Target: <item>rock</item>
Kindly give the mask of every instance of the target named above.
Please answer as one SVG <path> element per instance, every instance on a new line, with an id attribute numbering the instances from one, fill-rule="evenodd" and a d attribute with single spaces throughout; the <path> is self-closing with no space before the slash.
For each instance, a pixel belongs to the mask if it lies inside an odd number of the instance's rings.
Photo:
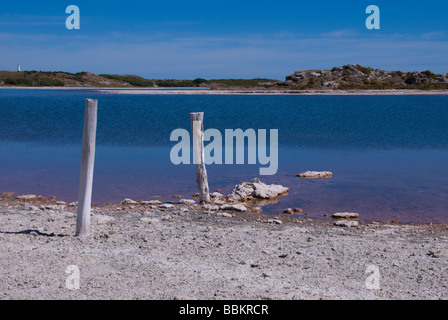
<path id="1" fill-rule="evenodd" d="M 315 171 L 308 171 L 295 175 L 302 178 L 325 178 L 332 177 L 333 175 L 333 173 L 329 171 L 321 171 L 323 172 Z"/>
<path id="2" fill-rule="evenodd" d="M 147 201 L 142 201 L 141 203 L 145 205 L 159 205 L 164 204 L 160 201 L 158 200 L 151 200 Z"/>
<path id="3" fill-rule="evenodd" d="M 67 205 L 71 206 L 77 206 L 78 205 L 78 201 L 74 201 L 76 202 L 72 202 Z"/>
<path id="4" fill-rule="evenodd" d="M 268 218 L 267 223 L 274 224 L 283 224 L 283 222 L 281 220 L 277 219 L 269 219 Z"/>
<path id="5" fill-rule="evenodd" d="M 220 207 L 221 210 L 232 210 L 240 212 L 244 212 L 248 209 L 242 204 L 225 204 Z"/>
<path id="6" fill-rule="evenodd" d="M 0 198 L 9 198 L 13 197 L 15 193 L 13 192 L 3 192 L 5 193 L 0 193 Z"/>
<path id="7" fill-rule="evenodd" d="M 182 198 L 182 195 L 173 195 L 173 198 Z"/>
<path id="8" fill-rule="evenodd" d="M 200 194 L 199 196 L 199 193 L 196 193 L 192 195 L 194 198 L 199 198 Z"/>
<path id="9" fill-rule="evenodd" d="M 351 219 L 357 219 L 359 218 L 359 214 L 358 213 L 344 212 L 337 212 L 339 213 L 334 213 L 332 216 L 332 218 Z"/>
<path id="10" fill-rule="evenodd" d="M 293 209 L 292 208 L 288 208 L 284 210 L 284 213 L 291 214 L 293 213 Z"/>
<path id="11" fill-rule="evenodd" d="M 219 200 L 214 200 L 213 203 L 217 205 L 222 205 L 226 203 L 225 201 Z"/>
<path id="12" fill-rule="evenodd" d="M 133 205 L 138 204 L 138 202 L 128 198 L 124 199 L 121 203 L 122 204 Z"/>
<path id="13" fill-rule="evenodd" d="M 256 178 L 250 182 L 245 182 L 238 184 L 228 196 L 227 198 L 231 201 L 244 201 L 249 200 L 254 198 L 265 199 L 272 199 L 284 194 L 288 192 L 289 188 L 278 185 L 273 184 L 269 185 L 264 184 L 257 178 Z"/>
<path id="14" fill-rule="evenodd" d="M 21 195 L 17 196 L 17 199 L 22 200 L 29 201 L 36 200 L 39 198 L 35 195 Z"/>
<path id="15" fill-rule="evenodd" d="M 174 205 L 172 204 L 163 204 L 158 207 L 164 209 L 169 209 L 174 207 Z"/>
<path id="16" fill-rule="evenodd" d="M 219 210 L 219 206 L 215 205 L 208 204 L 204 204 L 203 207 L 204 210 L 210 211 L 214 211 Z"/>
<path id="17" fill-rule="evenodd" d="M 233 217 L 233 215 L 229 213 L 223 212 L 217 212 L 216 215 L 218 216 L 225 217 L 229 217 L 229 218 Z"/>
<path id="18" fill-rule="evenodd" d="M 441 252 L 442 251 L 429 251 L 429 253 L 427 254 L 429 257 L 436 258 L 440 258 Z"/>
<path id="19" fill-rule="evenodd" d="M 293 212 L 298 213 L 302 213 L 303 211 L 303 209 L 299 208 L 295 208 L 294 207 Z"/>
<path id="20" fill-rule="evenodd" d="M 195 200 L 189 199 L 181 199 L 180 201 L 179 199 L 179 204 L 195 204 L 196 202 Z"/>
<path id="21" fill-rule="evenodd" d="M 63 201 L 57 201 L 56 204 L 59 205 L 65 205 L 63 206 L 67 205 L 67 203 Z"/>
<path id="22" fill-rule="evenodd" d="M 218 192 L 214 192 L 210 194 L 211 199 L 212 198 L 216 198 L 221 199 L 219 198 L 224 198 L 224 195 Z"/>
<path id="23" fill-rule="evenodd" d="M 339 221 L 335 221 L 334 224 L 336 226 L 351 228 L 352 227 L 357 227 L 359 225 L 358 222 L 359 221 L 347 220 L 341 220 Z"/>

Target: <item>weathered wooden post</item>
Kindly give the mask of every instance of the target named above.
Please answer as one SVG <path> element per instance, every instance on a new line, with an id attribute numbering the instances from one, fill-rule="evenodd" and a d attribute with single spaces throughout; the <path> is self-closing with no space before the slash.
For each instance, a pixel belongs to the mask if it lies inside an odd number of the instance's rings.
<path id="1" fill-rule="evenodd" d="M 190 117 L 192 129 L 193 137 L 193 161 L 196 165 L 196 169 L 197 181 L 199 189 L 199 196 L 200 202 L 210 202 L 210 198 L 207 173 L 205 166 L 204 141 L 204 133 L 203 124 L 204 112 L 199 112 L 197 113 L 190 113 Z"/>
<path id="2" fill-rule="evenodd" d="M 82 148 L 81 161 L 80 180 L 78 200 L 77 217 L 76 236 L 84 236 L 89 234 L 90 230 L 90 217 L 94 166 L 97 120 L 97 109 L 98 101 L 96 100 L 86 99 Z"/>

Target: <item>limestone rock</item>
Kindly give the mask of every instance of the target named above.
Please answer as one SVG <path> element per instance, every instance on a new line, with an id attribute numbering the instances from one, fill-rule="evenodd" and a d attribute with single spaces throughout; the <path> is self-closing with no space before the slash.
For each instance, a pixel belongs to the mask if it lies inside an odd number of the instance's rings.
<path id="1" fill-rule="evenodd" d="M 340 221 L 335 221 L 334 224 L 336 226 L 351 228 L 352 227 L 357 227 L 359 225 L 358 221 L 348 220 L 338 220 Z"/>
<path id="2" fill-rule="evenodd" d="M 229 217 L 229 218 L 233 217 L 233 215 L 229 213 L 223 212 L 217 212 L 216 215 L 218 216 L 225 217 Z"/>
<path id="3" fill-rule="evenodd" d="M 286 194 L 289 190 L 289 188 L 279 185 L 274 184 L 268 185 L 262 182 L 257 178 L 256 178 L 250 182 L 243 182 L 237 185 L 233 190 L 228 196 L 229 201 L 244 201 L 249 200 L 254 198 L 263 199 L 271 199 L 276 198 L 281 195 Z"/>
<path id="4" fill-rule="evenodd" d="M 219 206 L 215 205 L 208 204 L 204 204 L 203 207 L 204 210 L 211 211 L 215 211 L 219 210 Z"/>
<path id="5" fill-rule="evenodd" d="M 21 195 L 17 196 L 17 199 L 22 200 L 28 201 L 37 200 L 38 197 L 35 195 Z"/>
<path id="6" fill-rule="evenodd" d="M 357 219 L 359 218 L 359 214 L 358 213 L 344 212 L 337 212 L 339 213 L 334 213 L 332 216 L 332 218 L 343 219 Z"/>
<path id="7" fill-rule="evenodd" d="M 181 199 L 180 201 L 179 199 L 179 204 L 195 204 L 196 202 L 195 200 L 189 199 Z"/>
<path id="8" fill-rule="evenodd" d="M 298 177 L 305 178 L 325 178 L 332 177 L 333 175 L 333 173 L 329 171 L 320 171 L 322 172 L 316 171 L 308 171 L 301 173 L 297 174 Z"/>
<path id="9" fill-rule="evenodd" d="M 225 204 L 220 207 L 221 210 L 232 210 L 242 212 L 244 212 L 248 209 L 242 204 Z"/>
<path id="10" fill-rule="evenodd" d="M 162 203 L 161 201 L 157 200 L 151 200 L 147 201 L 142 201 L 141 203 L 145 205 L 161 205 Z"/>
<path id="11" fill-rule="evenodd" d="M 163 204 L 158 207 L 164 209 L 169 209 L 174 207 L 174 205 L 172 204 Z"/>
<path id="12" fill-rule="evenodd" d="M 121 203 L 122 204 L 133 205 L 138 204 L 138 202 L 128 198 L 124 199 Z"/>

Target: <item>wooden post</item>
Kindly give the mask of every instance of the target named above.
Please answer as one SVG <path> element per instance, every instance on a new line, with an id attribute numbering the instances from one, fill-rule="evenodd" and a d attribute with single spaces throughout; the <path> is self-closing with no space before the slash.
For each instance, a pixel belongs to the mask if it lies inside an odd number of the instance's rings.
<path id="1" fill-rule="evenodd" d="M 94 165 L 97 119 L 97 109 L 98 101 L 96 100 L 86 99 L 82 148 L 81 161 L 80 180 L 78 200 L 77 217 L 76 236 L 84 236 L 89 234 L 90 230 L 90 216 Z"/>
<path id="2" fill-rule="evenodd" d="M 203 124 L 204 112 L 199 112 L 197 113 L 190 113 L 190 117 L 192 129 L 193 137 L 193 160 L 196 165 L 196 169 L 197 181 L 199 189 L 199 194 L 200 202 L 210 202 L 210 198 L 207 173 L 205 166 L 204 143 L 204 133 Z"/>

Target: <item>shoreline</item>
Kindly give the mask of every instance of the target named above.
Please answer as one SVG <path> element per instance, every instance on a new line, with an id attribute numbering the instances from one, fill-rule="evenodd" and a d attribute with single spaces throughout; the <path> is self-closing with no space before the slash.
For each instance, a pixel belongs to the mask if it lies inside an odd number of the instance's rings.
<path id="1" fill-rule="evenodd" d="M 1 200 L 0 208 L 0 280 L 2 284 L 0 299 L 85 299 L 89 300 L 120 299 L 204 300 L 287 299 L 346 299 L 355 300 L 386 299 L 448 299 L 446 264 L 448 260 L 448 225 L 411 226 L 361 222 L 358 227 L 347 228 L 301 219 L 293 223 L 268 223 L 264 218 L 239 220 L 202 211 L 199 205 L 185 204 L 164 208 L 160 206 L 127 204 L 118 205 L 92 208 L 91 234 L 85 238 L 75 238 L 76 208 L 46 201 Z M 79 266 L 81 282 L 79 290 L 67 290 L 65 269 L 71 265 Z M 373 290 L 366 285 L 370 266 L 378 267 L 380 275 L 379 288 Z"/>
<path id="2" fill-rule="evenodd" d="M 146 95 L 150 94 L 177 95 L 328 95 L 332 96 L 361 95 L 390 95 L 394 96 L 401 95 L 448 95 L 448 90 L 418 90 L 414 89 L 382 90 L 302 90 L 264 90 L 252 89 L 218 90 L 195 88 L 174 88 L 170 87 L 164 88 L 113 88 L 91 87 L 0 87 L 0 89 L 11 90 L 9 89 L 32 90 L 87 90 L 110 94 L 139 94 Z"/>

